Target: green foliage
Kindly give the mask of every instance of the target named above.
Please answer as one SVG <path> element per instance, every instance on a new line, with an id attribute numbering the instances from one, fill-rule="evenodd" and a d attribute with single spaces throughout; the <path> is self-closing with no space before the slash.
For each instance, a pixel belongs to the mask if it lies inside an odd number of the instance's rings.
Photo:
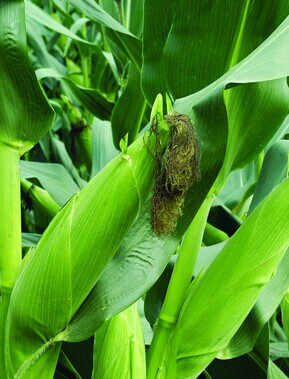
<path id="1" fill-rule="evenodd" d="M 63 378 L 146 378 L 150 379 L 201 378 L 289 378 L 288 360 L 289 216 L 288 202 L 289 50 L 289 4 L 283 1 L 242 0 L 236 4 L 228 0 L 167 1 L 19 0 L 0 0 L 0 194 L 1 208 L 0 231 L 0 379 Z"/>
<path id="2" fill-rule="evenodd" d="M 53 118 L 53 111 L 40 88 L 35 75 L 34 71 L 28 58 L 26 42 L 25 14 L 24 3 L 21 1 L 6 1 L 2 0 L 0 6 L 0 43 L 1 53 L 0 68 L 1 84 L 0 99 L 1 103 L 0 118 L 1 122 L 0 127 L 0 136 L 1 142 L 9 145 L 18 150 L 21 155 L 31 148 L 46 133 L 49 128 Z"/>

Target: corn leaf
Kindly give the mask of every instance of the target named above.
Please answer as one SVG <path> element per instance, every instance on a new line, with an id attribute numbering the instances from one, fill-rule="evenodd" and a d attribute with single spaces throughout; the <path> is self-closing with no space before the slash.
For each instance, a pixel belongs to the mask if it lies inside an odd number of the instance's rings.
<path id="1" fill-rule="evenodd" d="M 29 18 L 33 19 L 35 21 L 60 34 L 65 35 L 79 42 L 81 42 L 88 45 L 96 45 L 92 43 L 82 38 L 81 38 L 63 25 L 58 22 L 52 17 L 51 16 L 29 0 L 25 0 L 25 7 L 28 19 L 27 22 L 29 22 Z"/>
<path id="2" fill-rule="evenodd" d="M 36 246 L 37 242 L 38 242 L 41 236 L 40 234 L 26 233 L 22 233 L 22 247 L 24 248 L 29 247 Z"/>
<path id="3" fill-rule="evenodd" d="M 256 100 L 260 107 L 263 103 L 264 108 L 273 94 L 274 98 L 270 106 L 272 113 L 267 117 L 262 114 L 257 114 L 256 108 L 250 106 L 247 110 L 244 106 L 239 108 L 238 102 L 233 112 L 230 113 L 230 105 L 228 111 L 229 125 L 228 146 L 221 176 L 219 177 L 222 187 L 230 170 L 243 166 L 263 149 L 272 137 L 284 119 L 288 112 L 288 99 L 289 93 L 285 78 L 289 74 L 288 65 L 283 63 L 288 60 L 289 52 L 288 44 L 289 32 L 288 33 L 289 18 L 287 17 L 284 21 L 272 34 L 268 39 L 246 58 L 235 66 L 222 77 L 204 89 L 190 96 L 180 99 L 175 102 L 175 108 L 182 112 L 189 112 L 198 125 L 199 104 L 204 98 L 221 96 L 225 87 L 232 83 L 249 83 L 263 81 L 272 81 L 267 83 L 252 85 L 241 91 L 238 100 L 242 103 L 244 100 L 248 106 L 248 100 L 254 105 Z M 214 124 L 214 120 L 208 121 Z M 275 68 L 278 67 L 278 74 Z M 272 79 L 281 79 L 275 81 Z M 239 88 L 233 90 L 239 91 Z M 269 125 L 266 123 L 269 119 Z M 219 186 L 216 191 L 220 190 Z"/>
<path id="4" fill-rule="evenodd" d="M 280 140 L 273 145 L 267 152 L 265 156 L 259 178 L 250 207 L 250 212 L 252 212 L 262 199 L 264 199 L 281 181 L 287 177 L 288 169 L 288 163 L 289 141 L 284 140 Z"/>
<path id="5" fill-rule="evenodd" d="M 253 348 L 259 335 L 266 324 L 272 316 L 281 302 L 289 286 L 289 279 L 287 274 L 289 267 L 289 251 L 287 250 L 278 267 L 274 276 L 262 291 L 255 305 L 237 332 L 233 337 L 227 347 L 219 352 L 217 356 L 222 359 L 231 359 L 250 352 Z"/>
<path id="6" fill-rule="evenodd" d="M 76 184 L 63 166 L 58 164 L 45 163 L 28 161 L 21 161 L 21 178 L 37 178 L 42 185 L 50 194 L 57 203 L 62 206 L 80 189 Z"/>
<path id="7" fill-rule="evenodd" d="M 128 132 L 129 144 L 135 140 L 139 132 L 146 108 L 146 101 L 140 87 L 140 74 L 135 65 L 131 64 L 129 70 L 128 80 L 125 88 L 122 94 L 118 100 L 113 110 L 111 120 L 114 142 L 116 148 L 119 148 L 119 142 Z"/>
<path id="8" fill-rule="evenodd" d="M 131 33 L 119 23 L 111 16 L 107 13 L 97 4 L 91 0 L 65 0 L 70 4 L 83 13 L 89 18 L 93 21 L 101 24 L 111 29 L 112 34 L 114 39 L 117 43 L 123 50 L 124 53 L 135 63 L 137 67 L 141 67 L 141 41 Z"/>
<path id="9" fill-rule="evenodd" d="M 56 137 L 50 134 L 50 143 L 51 151 L 53 158 L 53 160 L 59 163 L 64 166 L 66 170 L 77 185 L 78 187 L 82 189 L 85 185 L 87 182 L 83 179 L 80 177 L 79 173 L 75 167 L 72 160 L 67 151 L 65 144 Z M 69 184 L 70 180 L 68 180 Z"/>
<path id="10" fill-rule="evenodd" d="M 198 281 L 192 284 L 178 320 L 175 337 L 175 349 L 177 357 L 178 371 L 179 375 L 196 377 L 214 358 L 221 349 L 225 348 L 242 323 L 259 296 L 262 289 L 271 279 L 289 244 L 287 233 L 289 226 L 288 207 L 286 203 L 289 189 L 289 180 L 287 179 L 272 192 L 256 209 L 224 247 L 222 251 Z"/>
<path id="11" fill-rule="evenodd" d="M 37 143 L 49 129 L 53 119 L 54 113 L 40 87 L 27 55 L 24 1 L 14 0 L 2 0 L 0 4 L 0 45 L 1 49 L 0 64 L 0 100 L 1 104 L 0 113 L 0 138 L 2 142 L 9 144 L 19 150 L 20 154 L 24 153 Z"/>
<path id="12" fill-rule="evenodd" d="M 43 26 L 31 18 L 27 18 L 27 26 L 26 24 L 28 42 L 37 57 L 38 66 L 45 68 L 49 67 L 53 68 L 63 75 L 68 75 L 68 68 L 48 51 L 47 48 L 45 39 L 46 37 L 47 29 Z"/>
<path id="13" fill-rule="evenodd" d="M 147 98 L 154 98 L 154 93 L 169 88 L 174 98 L 180 98 L 195 92 L 205 87 L 225 73 L 228 67 L 228 59 L 234 36 L 239 23 L 239 19 L 242 15 L 242 3 L 234 4 L 228 1 L 225 2 L 226 12 L 219 10 L 225 3 L 220 1 L 215 1 L 213 5 L 208 2 L 197 1 L 193 2 L 182 1 L 178 2 L 170 2 L 169 7 L 166 1 L 155 2 L 151 0 L 146 1 L 144 31 L 144 52 L 143 87 Z M 155 44 L 150 43 L 157 38 Z"/>
<path id="14" fill-rule="evenodd" d="M 264 2 L 257 1 L 251 4 L 247 2 L 240 2 L 233 4 L 229 0 L 223 1 L 199 1 L 189 2 L 185 1 L 173 2 L 160 1 L 156 2 L 150 0 L 145 2 L 144 33 L 144 60 L 142 86 L 146 96 L 151 103 L 157 93 L 170 89 L 174 98 L 180 98 L 200 90 L 216 80 L 240 60 L 244 58 L 266 39 L 288 14 L 288 4 L 281 1 L 273 3 L 268 0 Z M 267 67 L 271 72 L 277 72 L 269 59 Z M 258 24 L 256 29 L 256 19 L 258 19 Z"/>
<path id="15" fill-rule="evenodd" d="M 46 77 L 51 77 L 61 81 L 82 104 L 93 114 L 98 117 L 102 119 L 109 119 L 113 108 L 113 103 L 106 98 L 99 90 L 95 89 L 87 88 L 76 84 L 71 80 L 65 76 L 61 75 L 53 69 L 37 69 L 37 75 L 40 80 Z"/>
<path id="16" fill-rule="evenodd" d="M 232 339 L 226 349 L 217 354 L 224 359 L 229 359 L 246 353 L 252 350 L 259 334 L 263 328 L 275 311 L 282 299 L 289 285 L 289 279 L 287 275 L 289 260 L 289 252 L 287 251 L 276 271 L 274 278 L 266 285 L 252 310 L 238 331 Z M 267 195 L 284 180 L 287 175 L 288 167 L 288 141 L 281 140 L 272 145 L 265 156 L 260 175 L 249 211 L 249 215 Z"/>

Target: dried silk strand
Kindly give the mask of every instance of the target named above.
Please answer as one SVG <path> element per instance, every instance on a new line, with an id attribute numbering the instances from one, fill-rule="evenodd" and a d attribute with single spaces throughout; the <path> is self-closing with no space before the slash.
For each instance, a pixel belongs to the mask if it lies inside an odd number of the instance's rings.
<path id="1" fill-rule="evenodd" d="M 152 125 L 152 129 L 156 136 L 156 161 L 157 165 L 154 192 L 152 202 L 152 228 L 157 235 L 166 235 L 170 234 L 175 230 L 178 220 L 182 213 L 186 193 L 191 185 L 195 182 L 200 179 L 200 150 L 198 141 L 194 126 L 191 120 L 188 116 L 181 114 L 175 113 L 164 117 L 170 129 L 170 139 L 166 149 L 162 152 L 157 125 Z"/>

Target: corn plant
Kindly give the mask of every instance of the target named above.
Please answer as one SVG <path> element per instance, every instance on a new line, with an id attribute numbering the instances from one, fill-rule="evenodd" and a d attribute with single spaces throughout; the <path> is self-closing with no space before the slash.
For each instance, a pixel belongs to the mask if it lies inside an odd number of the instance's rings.
<path id="1" fill-rule="evenodd" d="M 283 1 L 245 0 L 234 3 L 228 0 L 167 2 L 162 0 L 125 1 L 105 0 L 0 0 L 0 203 L 0 379 L 67 378 L 90 379 L 260 378 L 287 378 L 289 374 L 289 275 L 288 131 L 289 89 L 289 4 Z"/>

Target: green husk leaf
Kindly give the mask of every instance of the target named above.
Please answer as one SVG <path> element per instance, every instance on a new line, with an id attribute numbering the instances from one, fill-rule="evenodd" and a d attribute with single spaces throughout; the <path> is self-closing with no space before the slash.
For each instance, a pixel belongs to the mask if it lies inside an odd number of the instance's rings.
<path id="1" fill-rule="evenodd" d="M 144 202 L 152 188 L 155 162 L 147 147 L 154 148 L 154 136 L 152 135 L 144 142 L 143 136 L 129 147 L 126 154 L 121 153 L 93 178 L 85 188 L 71 199 L 58 213 L 44 233 L 35 250 L 30 253 L 14 287 L 7 322 L 6 354 L 8 375 L 12 376 L 19 372 L 28 375 L 27 367 L 31 367 L 30 375 L 38 376 L 39 372 L 34 363 L 46 344 L 64 340 L 66 333 L 64 329 L 94 286 L 102 272 L 117 250 L 122 240 L 130 228 L 138 213 L 140 205 Z M 28 299 L 24 294 L 31 293 Z"/>
<path id="2" fill-rule="evenodd" d="M 94 356 L 94 366 L 92 379 L 96 379 L 100 378 L 107 379 L 124 379 L 128 378 L 141 379 L 146 379 L 145 348 L 142 329 L 138 313 L 136 303 L 131 306 L 103 324 L 101 328 L 95 333 Z"/>

